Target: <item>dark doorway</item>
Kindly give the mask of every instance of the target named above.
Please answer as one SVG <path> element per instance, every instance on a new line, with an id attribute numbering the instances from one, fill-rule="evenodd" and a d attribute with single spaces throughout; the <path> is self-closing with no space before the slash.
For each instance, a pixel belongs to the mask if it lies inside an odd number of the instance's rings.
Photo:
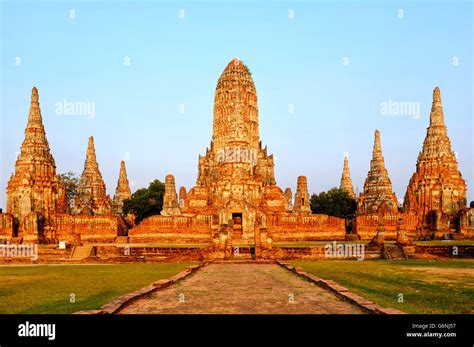
<path id="1" fill-rule="evenodd" d="M 45 220 L 44 216 L 43 215 L 39 215 L 37 218 L 38 237 L 38 240 L 42 243 L 47 243 L 46 236 L 44 232 Z"/>
<path id="2" fill-rule="evenodd" d="M 232 213 L 232 218 L 234 225 L 242 225 L 242 213 Z"/>
<path id="3" fill-rule="evenodd" d="M 18 219 L 16 218 L 14 218 L 13 221 L 13 234 L 12 236 L 16 238 L 17 236 L 18 238 L 19 228 L 19 224 L 20 224 Z"/>

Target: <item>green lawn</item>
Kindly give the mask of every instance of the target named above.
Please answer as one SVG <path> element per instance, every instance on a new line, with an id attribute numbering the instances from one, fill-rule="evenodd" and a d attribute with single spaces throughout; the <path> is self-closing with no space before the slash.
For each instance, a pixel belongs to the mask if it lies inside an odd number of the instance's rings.
<path id="1" fill-rule="evenodd" d="M 474 314 L 474 258 L 464 260 L 417 260 L 395 261 L 376 260 L 354 261 L 347 260 L 315 261 L 294 261 L 292 265 L 301 267 L 306 271 L 321 278 L 333 280 L 348 288 L 353 292 L 367 298 L 382 306 L 396 308 L 409 313 L 469 313 Z M 403 302 L 398 301 L 403 297 Z"/>
<path id="2" fill-rule="evenodd" d="M 27 266 L 0 266 L 0 314 L 9 313 L 70 313 L 87 309 L 97 309 L 115 297 L 134 291 L 157 280 L 171 277 L 183 270 L 188 266 L 195 264 L 190 262 L 184 263 L 131 264 L 97 265 L 49 265 Z M 70 303 L 71 295 L 75 295 L 75 303 Z"/>

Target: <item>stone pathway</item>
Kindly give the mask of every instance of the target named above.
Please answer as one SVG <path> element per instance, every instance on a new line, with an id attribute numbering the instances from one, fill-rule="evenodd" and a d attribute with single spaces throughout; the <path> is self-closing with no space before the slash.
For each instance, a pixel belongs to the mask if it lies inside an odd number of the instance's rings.
<path id="1" fill-rule="evenodd" d="M 157 291 L 150 296 L 139 300 L 122 310 L 120 314 L 144 314 L 153 313 L 176 314 L 184 313 L 233 314 L 256 314 L 261 313 L 284 314 L 326 314 L 330 313 L 339 314 L 360 314 L 364 312 L 357 307 L 341 300 L 329 292 L 295 275 L 275 264 L 253 264 L 219 263 L 205 266 L 189 277 L 163 290 Z"/>

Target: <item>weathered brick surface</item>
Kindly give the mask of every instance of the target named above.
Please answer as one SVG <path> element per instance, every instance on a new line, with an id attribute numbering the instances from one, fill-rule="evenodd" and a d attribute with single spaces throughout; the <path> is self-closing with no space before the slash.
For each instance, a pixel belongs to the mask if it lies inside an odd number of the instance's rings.
<path id="1" fill-rule="evenodd" d="M 440 88 L 436 87 L 433 92 L 433 99 L 429 126 L 423 144 L 422 150 L 417 158 L 416 170 L 410 179 L 404 201 L 404 209 L 418 216 L 419 227 L 425 229 L 450 231 L 450 225 L 454 225 L 454 218 L 458 210 L 466 207 L 466 196 L 467 186 L 459 170 L 455 153 L 452 149 L 445 124 L 440 92 Z"/>
<path id="2" fill-rule="evenodd" d="M 398 210 L 398 202 L 395 194 L 392 190 L 392 185 L 386 167 L 385 169 L 384 157 L 383 157 L 379 130 L 375 130 L 374 142 L 372 159 L 370 163 L 370 169 L 364 184 L 363 191 L 359 194 L 357 202 L 357 214 L 394 213 L 392 214 L 397 214 Z"/>
<path id="3" fill-rule="evenodd" d="M 128 179 L 126 170 L 125 161 L 122 160 L 120 168 L 118 181 L 113 200 L 114 214 L 118 215 L 122 214 L 122 210 L 124 202 L 124 200 L 131 198 L 131 192 Z"/>

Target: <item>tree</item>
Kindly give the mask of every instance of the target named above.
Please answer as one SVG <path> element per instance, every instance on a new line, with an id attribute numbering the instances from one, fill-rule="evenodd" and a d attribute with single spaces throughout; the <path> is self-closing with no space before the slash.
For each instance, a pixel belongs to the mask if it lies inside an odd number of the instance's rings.
<path id="1" fill-rule="evenodd" d="M 142 188 L 133 193 L 130 199 L 124 201 L 123 209 L 124 215 L 132 212 L 135 216 L 135 223 L 138 224 L 144 219 L 150 216 L 159 214 L 161 212 L 163 204 L 163 199 L 165 188 L 165 184 L 156 179 L 150 183 L 148 188 Z"/>
<path id="2" fill-rule="evenodd" d="M 77 188 L 80 181 L 80 177 L 78 176 L 73 172 L 68 172 L 66 173 L 60 174 L 60 178 L 63 182 L 65 186 L 68 205 L 68 209 L 70 212 L 70 209 L 77 194 Z"/>
<path id="3" fill-rule="evenodd" d="M 356 200 L 350 197 L 349 193 L 344 190 L 335 187 L 326 192 L 321 192 L 319 195 L 313 194 L 310 201 L 312 213 L 325 214 L 332 216 L 340 217 L 344 217 L 355 214 L 356 209 Z"/>

